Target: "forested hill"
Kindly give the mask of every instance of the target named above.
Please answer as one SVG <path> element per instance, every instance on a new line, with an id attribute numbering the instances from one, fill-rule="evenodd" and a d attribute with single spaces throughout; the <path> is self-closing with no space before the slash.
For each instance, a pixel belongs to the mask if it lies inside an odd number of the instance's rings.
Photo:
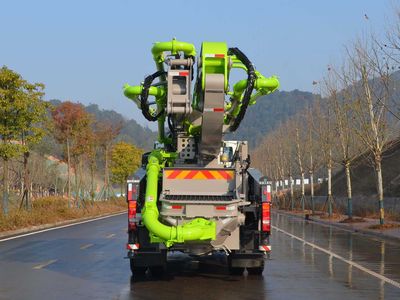
<path id="1" fill-rule="evenodd" d="M 238 130 L 234 133 L 229 135 L 228 138 L 249 141 L 250 147 L 253 149 L 257 147 L 259 142 L 271 131 L 281 123 L 305 108 L 313 101 L 313 93 L 296 90 L 288 92 L 284 91 L 278 91 L 266 96 L 260 98 L 256 104 L 248 108 L 245 117 Z"/>
<path id="2" fill-rule="evenodd" d="M 289 91 L 278 91 L 272 94 L 260 98 L 255 105 L 248 108 L 246 115 L 237 132 L 228 135 L 227 139 L 247 140 L 253 149 L 257 146 L 261 139 L 278 125 L 308 106 L 313 100 L 313 94 L 309 92 L 305 92 L 297 90 Z M 134 144 L 144 149 L 148 150 L 153 147 L 153 143 L 157 138 L 157 133 L 146 127 L 143 127 L 133 119 L 126 119 L 120 114 L 112 110 L 107 110 L 101 109 L 96 103 L 85 106 L 86 111 L 94 116 L 97 120 L 101 120 L 109 122 L 113 124 L 122 124 L 122 128 L 117 140 L 123 140 Z M 49 101 L 55 106 L 61 103 L 58 99 Z"/>
<path id="3" fill-rule="evenodd" d="M 117 138 L 117 140 L 122 140 L 129 143 L 132 143 L 139 147 L 143 149 L 148 150 L 152 149 L 154 141 L 157 139 L 157 133 L 153 131 L 146 127 L 143 127 L 139 124 L 133 119 L 127 119 L 120 114 L 113 110 L 106 110 L 102 109 L 96 104 L 92 104 L 85 106 L 86 111 L 94 116 L 96 120 L 99 120 L 109 122 L 112 124 L 121 124 L 122 126 L 120 133 Z M 58 100 L 51 100 L 52 105 L 57 106 L 62 102 Z"/>

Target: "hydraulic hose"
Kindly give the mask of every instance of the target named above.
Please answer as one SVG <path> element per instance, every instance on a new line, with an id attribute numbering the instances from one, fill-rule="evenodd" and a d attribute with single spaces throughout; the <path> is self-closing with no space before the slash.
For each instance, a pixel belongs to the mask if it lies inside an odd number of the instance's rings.
<path id="1" fill-rule="evenodd" d="M 144 81 L 142 90 L 140 96 L 141 110 L 143 115 L 147 120 L 151 121 L 155 121 L 164 113 L 164 109 L 162 109 L 156 114 L 158 115 L 152 115 L 149 110 L 148 98 L 149 94 L 149 89 L 151 85 L 154 80 L 155 79 L 163 75 L 165 75 L 165 71 L 157 71 L 151 75 L 147 76 Z"/>
<path id="2" fill-rule="evenodd" d="M 182 243 L 188 241 L 215 240 L 216 234 L 216 223 L 202 218 L 195 219 L 185 224 L 177 226 L 167 226 L 159 221 L 159 212 L 157 207 L 158 189 L 158 180 L 161 169 L 160 160 L 157 156 L 158 152 L 154 153 L 148 157 L 148 163 L 146 168 L 147 172 L 147 180 L 144 209 L 142 211 L 142 218 L 145 226 L 151 234 L 163 240 L 168 248 L 175 243 Z"/>
<path id="3" fill-rule="evenodd" d="M 232 125 L 230 127 L 231 132 L 235 131 L 239 126 L 245 115 L 248 106 L 250 101 L 251 95 L 253 91 L 256 78 L 255 70 L 253 65 L 247 57 L 242 51 L 237 48 L 229 48 L 228 53 L 230 55 L 234 55 L 244 64 L 247 69 L 248 78 L 247 79 L 247 86 L 246 86 L 242 101 L 240 110 Z"/>

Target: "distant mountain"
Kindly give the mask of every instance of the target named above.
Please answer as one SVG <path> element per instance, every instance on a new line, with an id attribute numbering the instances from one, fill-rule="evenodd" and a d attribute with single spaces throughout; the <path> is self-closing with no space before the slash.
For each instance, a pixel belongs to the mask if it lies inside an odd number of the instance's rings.
<path id="1" fill-rule="evenodd" d="M 234 133 L 229 134 L 227 138 L 242 140 L 247 140 L 251 148 L 255 149 L 263 138 L 276 127 L 305 108 L 311 103 L 313 102 L 314 97 L 313 93 L 296 90 L 291 91 L 278 91 L 266 96 L 260 98 L 255 105 L 248 108 L 244 119 L 240 125 L 239 129 Z"/>
<path id="2" fill-rule="evenodd" d="M 261 139 L 280 124 L 308 106 L 312 102 L 314 97 L 312 93 L 296 90 L 292 91 L 278 91 L 272 94 L 260 98 L 255 105 L 248 108 L 244 119 L 240 125 L 239 129 L 234 133 L 227 135 L 226 139 L 248 140 L 251 148 L 256 148 Z M 85 106 L 87 112 L 94 115 L 97 120 L 105 120 L 116 124 L 120 123 L 123 125 L 120 134 L 117 139 L 133 143 L 142 148 L 147 150 L 152 149 L 153 143 L 157 138 L 157 133 L 146 127 L 143 127 L 134 120 L 125 118 L 120 114 L 112 110 L 106 110 L 102 109 L 96 104 L 92 104 Z M 56 106 L 62 102 L 58 100 L 52 100 L 51 103 Z"/>
<path id="3" fill-rule="evenodd" d="M 139 147 L 143 149 L 148 150 L 152 149 L 154 141 L 157 139 L 157 133 L 146 127 L 143 127 L 137 123 L 134 119 L 127 119 L 120 114 L 113 110 L 108 110 L 102 109 L 96 104 L 91 104 L 84 106 L 86 111 L 94 116 L 97 120 L 101 120 L 109 122 L 112 124 L 122 124 L 122 127 L 120 133 L 117 138 L 117 140 L 122 140 L 127 142 L 132 143 Z M 59 105 L 62 102 L 58 100 L 51 100 L 50 103 L 55 106 Z"/>
<path id="4" fill-rule="evenodd" d="M 143 149 L 148 150 L 152 149 L 154 141 L 157 140 L 157 133 L 146 127 L 143 127 L 139 124 L 133 119 L 126 119 L 120 114 L 112 110 L 108 110 L 100 109 L 97 104 L 91 104 L 86 107 L 86 111 L 91 114 L 95 116 L 97 120 L 104 120 L 116 124 L 122 124 L 121 130 L 117 140 L 122 140 L 136 145 Z"/>

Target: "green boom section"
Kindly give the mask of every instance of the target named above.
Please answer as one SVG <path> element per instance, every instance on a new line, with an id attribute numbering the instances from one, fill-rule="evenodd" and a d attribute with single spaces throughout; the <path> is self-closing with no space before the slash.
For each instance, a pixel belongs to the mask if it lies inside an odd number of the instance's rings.
<path id="1" fill-rule="evenodd" d="M 166 91 L 164 87 L 157 87 L 151 86 L 149 89 L 149 95 L 155 97 L 158 111 L 162 111 L 165 105 L 166 101 Z M 140 94 L 142 93 L 143 87 L 142 85 L 138 86 L 131 86 L 125 83 L 124 88 L 124 95 L 128 98 L 134 101 L 140 110 L 141 108 L 141 104 L 139 98 Z M 158 129 L 159 137 L 158 139 L 160 143 L 168 143 L 169 141 L 165 136 L 165 131 L 164 126 L 165 120 L 165 116 L 163 113 L 158 119 Z"/>
<path id="2" fill-rule="evenodd" d="M 159 151 L 153 151 L 148 160 L 147 169 L 147 181 L 144 208 L 142 212 L 142 218 L 144 224 L 152 236 L 161 240 L 169 247 L 176 243 L 183 243 L 186 241 L 192 241 L 215 240 L 216 234 L 216 223 L 202 218 L 195 219 L 185 224 L 177 226 L 167 226 L 159 221 L 159 212 L 157 207 L 158 189 L 158 181 L 162 166 L 161 162 L 162 156 Z"/>
<path id="3" fill-rule="evenodd" d="M 233 91 L 231 94 L 231 103 L 226 107 L 225 111 L 226 111 L 224 120 L 225 124 L 228 124 L 230 120 L 235 118 L 239 113 L 241 108 L 243 95 L 245 90 L 247 86 L 247 79 L 244 79 L 237 82 L 233 87 Z M 254 87 L 256 91 L 251 97 L 249 103 L 250 106 L 255 104 L 258 98 L 264 95 L 267 95 L 273 92 L 279 88 L 279 81 L 276 76 L 272 76 L 268 78 L 265 77 L 256 71 L 256 76 L 257 76 Z"/>
<path id="4" fill-rule="evenodd" d="M 165 60 L 164 56 L 164 52 L 170 52 L 172 56 L 177 54 L 182 51 L 187 57 L 195 57 L 196 53 L 195 46 L 192 44 L 185 42 L 175 40 L 177 39 L 173 39 L 168 42 L 159 42 L 154 44 L 151 51 L 158 71 L 164 71 L 164 66 L 163 64 Z M 165 81 L 166 77 L 164 74 L 161 79 Z"/>

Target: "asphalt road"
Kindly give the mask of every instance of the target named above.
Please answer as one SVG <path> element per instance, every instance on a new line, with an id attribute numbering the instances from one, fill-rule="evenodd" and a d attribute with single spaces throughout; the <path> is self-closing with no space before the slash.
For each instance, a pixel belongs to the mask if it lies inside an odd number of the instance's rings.
<path id="1" fill-rule="evenodd" d="M 141 278 L 132 278 L 129 269 L 129 261 L 124 259 L 126 236 L 126 214 L 96 221 L 40 233 L 6 241 L 0 241 L 0 299 L 185 299 L 378 299 L 400 299 L 400 245 L 372 239 L 282 215 L 274 215 L 274 226 L 272 243 L 273 249 L 271 259 L 267 261 L 263 276 L 232 276 L 228 275 L 223 255 L 215 256 L 199 263 L 182 254 L 173 254 L 169 256 L 169 272 L 162 278 L 153 278 L 150 273 Z"/>

